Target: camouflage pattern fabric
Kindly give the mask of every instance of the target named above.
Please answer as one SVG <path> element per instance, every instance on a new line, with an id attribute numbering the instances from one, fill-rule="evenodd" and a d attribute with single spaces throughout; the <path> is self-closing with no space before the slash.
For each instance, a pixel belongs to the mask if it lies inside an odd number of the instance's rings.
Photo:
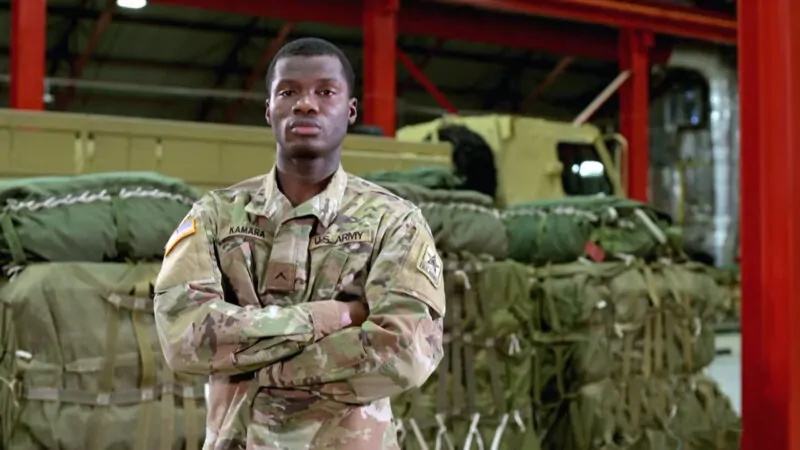
<path id="1" fill-rule="evenodd" d="M 169 241 L 156 286 L 155 312 L 157 329 L 167 361 L 179 373 L 211 375 L 205 449 L 332 449 L 373 450 L 398 448 L 389 397 L 422 385 L 436 368 L 442 356 L 443 317 L 445 310 L 442 263 L 420 209 L 379 187 L 344 172 L 340 167 L 323 193 L 294 208 L 277 188 L 274 171 L 224 190 L 210 192 L 197 202 Z M 365 302 L 370 316 L 360 327 L 342 327 L 343 302 Z"/>
<path id="2" fill-rule="evenodd" d="M 88 263 L 42 263 L 28 266 L 18 273 L 0 289 L 0 448 L 20 450 L 87 450 L 126 449 L 187 450 L 201 448 L 206 411 L 204 399 L 205 377 L 172 373 L 162 355 L 154 324 L 151 284 L 159 271 L 160 264 Z"/>

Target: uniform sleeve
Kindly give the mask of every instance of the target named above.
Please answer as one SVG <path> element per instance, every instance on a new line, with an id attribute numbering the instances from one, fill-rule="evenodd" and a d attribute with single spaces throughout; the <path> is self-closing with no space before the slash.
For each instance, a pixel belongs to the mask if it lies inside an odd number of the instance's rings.
<path id="1" fill-rule="evenodd" d="M 298 353 L 306 346 L 341 327 L 344 304 L 332 301 L 286 307 L 251 308 L 235 305 L 235 298 L 226 298 L 221 272 L 218 263 L 215 229 L 216 210 L 212 201 L 206 198 L 194 206 L 168 242 L 163 263 L 155 284 L 154 312 L 156 329 L 167 363 L 176 372 L 199 374 L 221 373 L 234 374 L 254 371 L 279 359 Z"/>
<path id="2" fill-rule="evenodd" d="M 445 296 L 442 277 L 442 265 L 426 222 L 419 211 L 415 210 L 387 232 L 368 276 L 365 290 L 369 311 L 368 319 L 361 326 L 343 329 L 309 346 L 298 355 L 263 369 L 259 374 L 259 384 L 266 386 L 292 387 L 311 390 L 339 401 L 361 404 L 392 396 L 423 384 L 436 369 L 443 355 L 442 343 Z"/>

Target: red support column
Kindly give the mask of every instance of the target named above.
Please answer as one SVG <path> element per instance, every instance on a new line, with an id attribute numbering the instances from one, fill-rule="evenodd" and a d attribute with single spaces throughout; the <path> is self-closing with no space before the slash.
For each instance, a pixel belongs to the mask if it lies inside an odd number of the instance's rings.
<path id="1" fill-rule="evenodd" d="M 800 304 L 796 296 L 800 293 L 800 157 L 800 137 L 794 129 L 800 119 L 800 48 L 800 4 L 795 0 L 752 1 L 738 0 L 741 140 L 741 226 L 742 302 L 743 450 L 779 450 L 800 449 Z"/>
<path id="2" fill-rule="evenodd" d="M 46 0 L 12 0 L 11 37 L 11 71 L 10 104 L 11 108 L 33 110 L 44 110 L 43 100 L 46 51 Z"/>
<path id="3" fill-rule="evenodd" d="M 380 126 L 387 136 L 394 136 L 396 125 L 396 63 L 397 13 L 399 6 L 399 0 L 363 0 L 363 31 L 364 35 L 363 62 L 363 78 L 364 82 L 363 93 L 363 111 L 365 124 Z"/>
<path id="4" fill-rule="evenodd" d="M 642 201 L 648 201 L 649 175 L 649 87 L 650 73 L 649 52 L 653 45 L 653 36 L 650 32 L 626 29 L 622 29 L 619 35 L 619 56 L 620 70 L 627 70 L 631 72 L 630 77 L 621 87 L 619 92 L 620 106 L 620 131 L 627 139 L 629 144 L 627 173 L 628 177 L 627 193 L 630 198 Z"/>

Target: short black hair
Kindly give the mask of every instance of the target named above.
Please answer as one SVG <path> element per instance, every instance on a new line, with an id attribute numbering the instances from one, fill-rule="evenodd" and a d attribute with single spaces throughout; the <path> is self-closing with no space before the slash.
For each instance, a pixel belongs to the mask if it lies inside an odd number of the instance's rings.
<path id="1" fill-rule="evenodd" d="M 268 68 L 266 76 L 266 87 L 270 91 L 276 64 L 281 59 L 294 56 L 333 56 L 340 60 L 343 70 L 343 74 L 346 81 L 350 97 L 354 95 L 355 81 L 355 75 L 351 63 L 345 54 L 334 44 L 324 39 L 308 37 L 295 40 L 284 45 L 274 56 Z"/>

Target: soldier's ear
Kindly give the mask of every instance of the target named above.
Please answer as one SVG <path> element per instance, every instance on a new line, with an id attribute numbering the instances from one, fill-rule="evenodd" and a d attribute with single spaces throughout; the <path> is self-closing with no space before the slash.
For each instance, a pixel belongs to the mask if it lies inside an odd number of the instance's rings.
<path id="1" fill-rule="evenodd" d="M 268 125 L 271 126 L 270 107 L 269 99 L 268 97 L 265 101 L 265 118 Z"/>
<path id="2" fill-rule="evenodd" d="M 349 100 L 349 125 L 353 125 L 355 122 L 358 116 L 358 112 L 357 105 L 358 104 L 357 99 L 354 97 Z"/>

